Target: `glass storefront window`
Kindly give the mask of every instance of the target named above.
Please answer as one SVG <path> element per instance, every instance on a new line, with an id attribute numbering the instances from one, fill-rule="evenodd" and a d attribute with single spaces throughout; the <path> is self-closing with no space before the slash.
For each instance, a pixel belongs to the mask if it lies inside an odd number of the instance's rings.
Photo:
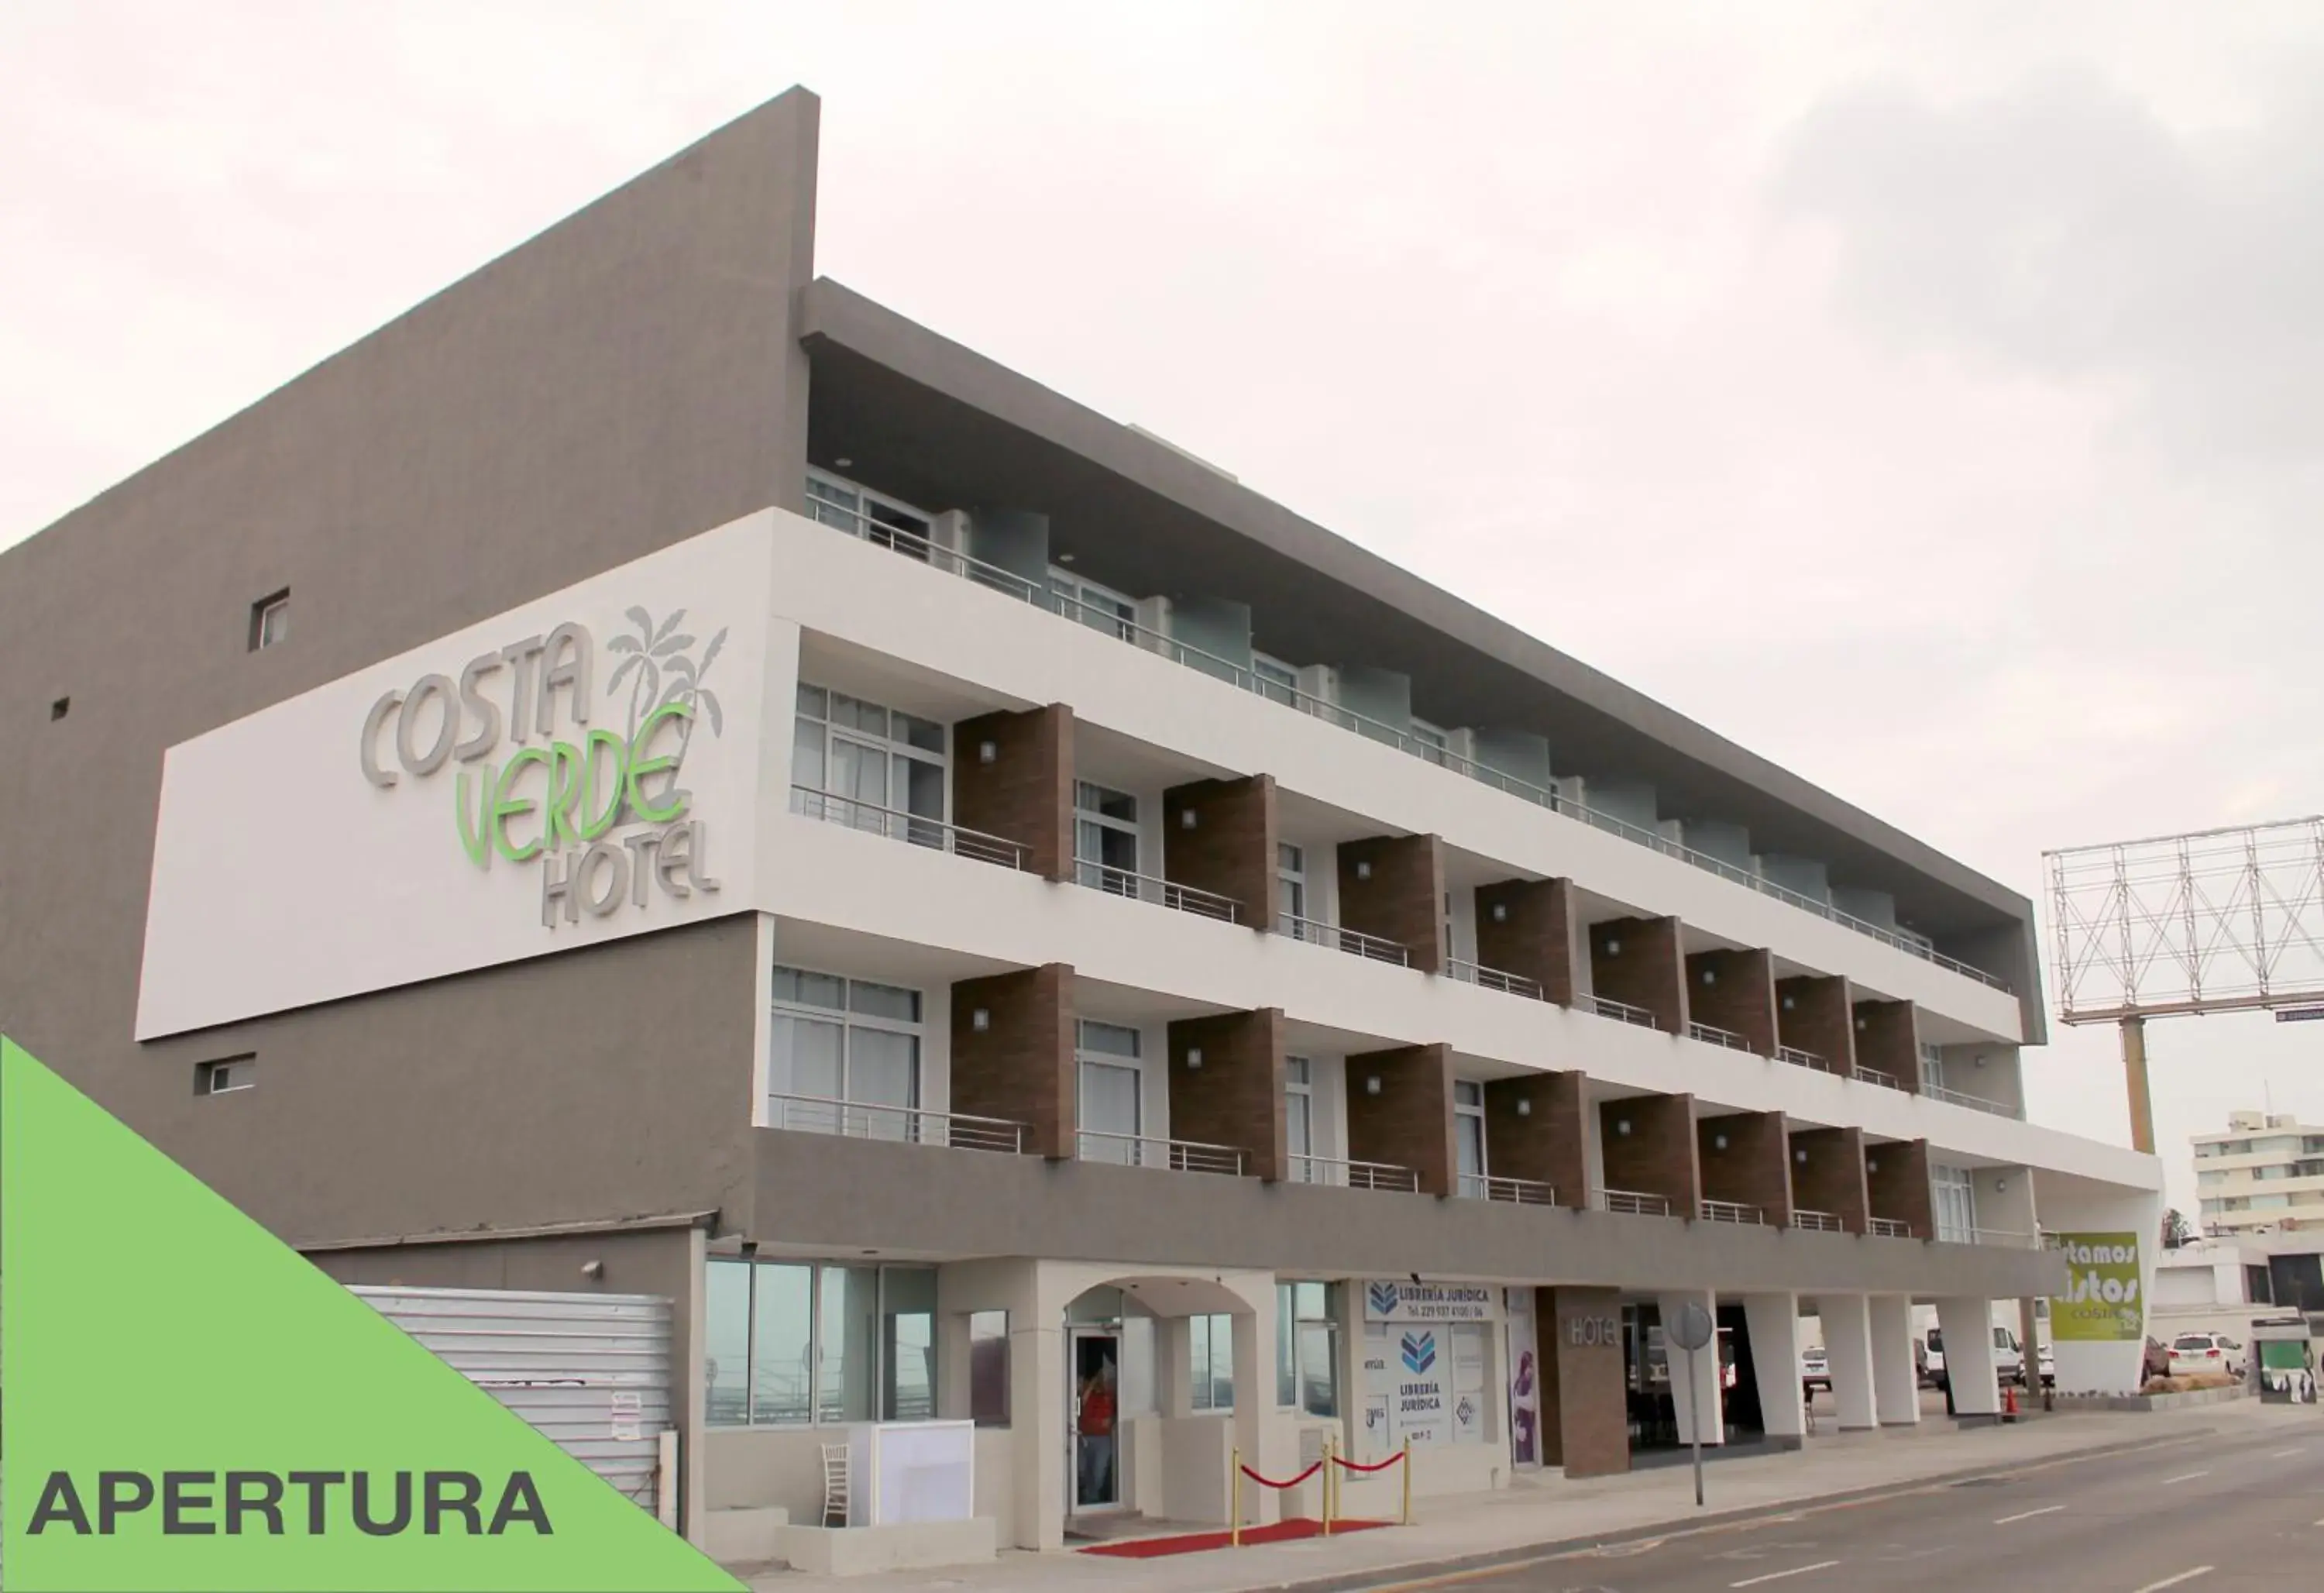
<path id="1" fill-rule="evenodd" d="M 706 1288 L 706 1412 L 712 1425 L 829 1425 L 859 1420 L 928 1420 L 936 1412 L 935 1269 L 906 1266 L 851 1266 L 720 1259 L 710 1262 Z"/>
<path id="2" fill-rule="evenodd" d="M 1337 1286 L 1318 1281 L 1278 1283 L 1277 1315 L 1277 1404 L 1324 1419 L 1339 1416 Z"/>

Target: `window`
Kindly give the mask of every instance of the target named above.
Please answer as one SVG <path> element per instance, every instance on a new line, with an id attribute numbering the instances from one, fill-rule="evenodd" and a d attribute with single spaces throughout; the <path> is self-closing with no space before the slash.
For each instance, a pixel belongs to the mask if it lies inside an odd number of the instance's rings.
<path id="1" fill-rule="evenodd" d="M 1254 653 L 1252 670 L 1258 694 L 1287 706 L 1296 706 L 1298 699 L 1297 671 L 1294 667 L 1272 657 Z"/>
<path id="2" fill-rule="evenodd" d="M 1285 1057 L 1286 1144 L 1294 1181 L 1314 1181 L 1314 1172 L 1312 1158 L 1314 1153 L 1313 1083 L 1313 1064 L 1307 1057 Z"/>
<path id="3" fill-rule="evenodd" d="M 1232 1317 L 1225 1314 L 1193 1316 L 1190 1320 L 1192 1408 L 1196 1411 L 1231 1412 L 1234 1403 L 1232 1361 Z"/>
<path id="4" fill-rule="evenodd" d="M 1485 1125 L 1482 1084 L 1471 1080 L 1454 1081 L 1454 1107 L 1458 1170 L 1465 1192 L 1481 1193 L 1481 1182 L 1487 1172 Z"/>
<path id="5" fill-rule="evenodd" d="M 896 827 L 890 814 L 902 814 L 901 837 L 923 845 L 941 846 L 948 805 L 947 727 L 820 687 L 803 683 L 798 689 L 792 784 L 843 800 L 824 817 L 888 833 Z"/>
<path id="6" fill-rule="evenodd" d="M 279 644 L 287 640 L 289 590 L 285 588 L 254 604 L 251 609 L 248 646 L 253 652 Z"/>
<path id="7" fill-rule="evenodd" d="M 783 967 L 773 969 L 773 997 L 770 1035 L 768 1123 L 772 1126 L 891 1139 L 917 1137 L 923 1026 L 920 991 Z M 833 1103 L 864 1108 L 853 1112 Z"/>
<path id="8" fill-rule="evenodd" d="M 930 558 L 932 515 L 838 477 L 810 470 L 806 485 L 807 516 L 925 563 Z"/>
<path id="9" fill-rule="evenodd" d="M 2198 1178 L 2199 1185 L 2206 1188 L 2218 1186 L 2227 1181 L 2227 1173 L 2216 1171 L 2203 1171 L 2199 1172 Z"/>
<path id="10" fill-rule="evenodd" d="M 1310 916 L 1307 911 L 1305 864 L 1304 847 L 1279 842 L 1277 851 L 1278 915 L 1304 921 Z"/>
<path id="11" fill-rule="evenodd" d="M 1132 1028 L 1090 1020 L 1079 1020 L 1076 1033 L 1079 1158 L 1130 1165 L 1138 1162 L 1137 1139 L 1142 1132 L 1142 1073 L 1140 1066 L 1140 1032 Z"/>
<path id="12" fill-rule="evenodd" d="M 989 1311 L 970 1313 L 969 1325 L 971 1394 L 969 1410 L 975 1425 L 985 1427 L 1008 1427 L 1010 1423 L 1009 1380 L 1009 1344 L 1008 1312 Z"/>
<path id="13" fill-rule="evenodd" d="M 1338 1288 L 1318 1281 L 1278 1283 L 1277 1299 L 1277 1405 L 1299 1410 L 1311 1416 L 1336 1419 L 1340 1413 L 1338 1394 Z"/>
<path id="14" fill-rule="evenodd" d="M 214 1096 L 250 1088 L 254 1086 L 255 1055 L 244 1055 L 199 1063 L 196 1070 L 195 1092 L 198 1096 Z"/>
<path id="15" fill-rule="evenodd" d="M 1075 855 L 1078 883 L 1113 894 L 1136 896 L 1139 865 L 1138 805 L 1136 797 L 1087 782 L 1075 783 Z"/>
<path id="16" fill-rule="evenodd" d="M 1945 1088 L 1945 1071 L 1943 1051 L 1941 1045 L 1923 1042 L 1919 1046 L 1921 1082 L 1924 1089 L 1941 1089 Z"/>
<path id="17" fill-rule="evenodd" d="M 910 1266 L 850 1266 L 719 1259 L 707 1264 L 705 1332 L 707 1418 L 713 1425 L 798 1425 L 930 1419 L 936 1412 L 935 1270 Z"/>
<path id="18" fill-rule="evenodd" d="M 1059 614 L 1128 641 L 1136 638 L 1136 604 L 1126 596 L 1077 577 L 1066 570 L 1052 566 L 1048 576 L 1053 606 Z"/>
<path id="19" fill-rule="evenodd" d="M 2273 1304 L 2271 1273 L 2267 1265 L 2244 1265 L 2246 1299 L 2248 1303 Z"/>
<path id="20" fill-rule="evenodd" d="M 1424 760 L 1442 765 L 1447 763 L 1448 736 L 1443 729 L 1414 718 L 1410 722 L 1410 732 L 1413 741 L 1417 744 L 1412 750 Z"/>
<path id="21" fill-rule="evenodd" d="M 1973 1181 L 1968 1169 L 1939 1164 L 1931 1168 L 1932 1190 L 1938 1239 L 1947 1242 L 1966 1243 L 1974 1241 L 1976 1226 Z"/>

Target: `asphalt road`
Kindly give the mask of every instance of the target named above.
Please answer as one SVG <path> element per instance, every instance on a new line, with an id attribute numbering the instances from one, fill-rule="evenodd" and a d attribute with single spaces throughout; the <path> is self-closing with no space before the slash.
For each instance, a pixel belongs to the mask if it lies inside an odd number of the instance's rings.
<path id="1" fill-rule="evenodd" d="M 1406 1579 L 1382 1587 L 1484 1593 L 1849 1593 L 1861 1589 L 1986 1590 L 2026 1588 L 2044 1593 L 2208 1593 L 2319 1586 L 2324 1574 L 2324 1417 L 2312 1427 L 2281 1428 L 2263 1442 L 2247 1432 L 2086 1460 L 2029 1468 L 2005 1477 L 1936 1486 L 1858 1504 L 1815 1507 L 1746 1524 L 1432 1579 Z"/>

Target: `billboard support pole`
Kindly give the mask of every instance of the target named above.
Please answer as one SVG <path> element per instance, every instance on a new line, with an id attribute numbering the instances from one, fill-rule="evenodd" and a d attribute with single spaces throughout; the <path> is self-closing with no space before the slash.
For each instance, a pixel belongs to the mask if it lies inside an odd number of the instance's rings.
<path id="1" fill-rule="evenodd" d="M 2126 1015 L 2120 1022 L 2121 1045 L 2128 1098 L 2132 1144 L 2135 1150 L 2151 1155 L 2156 1153 L 2143 1015 Z"/>

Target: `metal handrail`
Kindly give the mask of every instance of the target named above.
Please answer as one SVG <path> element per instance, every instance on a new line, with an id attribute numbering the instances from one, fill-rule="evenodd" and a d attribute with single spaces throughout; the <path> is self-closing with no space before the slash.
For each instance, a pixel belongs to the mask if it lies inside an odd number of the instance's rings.
<path id="1" fill-rule="evenodd" d="M 770 1127 L 843 1136 L 1017 1153 L 1023 1152 L 1027 1126 L 1020 1123 L 983 1116 L 770 1091 L 766 1098 Z"/>
<path id="2" fill-rule="evenodd" d="M 1294 1153 L 1288 1159 L 1292 1181 L 1373 1190 L 1417 1193 L 1419 1177 L 1415 1170 L 1390 1164 Z"/>
<path id="3" fill-rule="evenodd" d="M 1794 1228 L 1829 1232 L 1843 1232 L 1842 1221 L 1836 1214 L 1804 1209 L 1794 1208 L 1791 1225 Z"/>
<path id="4" fill-rule="evenodd" d="M 1766 1220 L 1762 1208 L 1732 1201 L 1704 1199 L 1698 1202 L 1699 1214 L 1702 1220 L 1742 1225 L 1763 1225 Z"/>
<path id="5" fill-rule="evenodd" d="M 799 815 L 1014 869 L 1026 868 L 1029 847 L 1012 840 L 855 799 L 796 784 L 791 787 L 790 810 Z"/>
<path id="6" fill-rule="evenodd" d="M 1167 1169 L 1173 1172 L 1213 1173 L 1240 1177 L 1244 1171 L 1245 1152 L 1236 1147 L 1084 1129 L 1077 1131 L 1076 1159 L 1120 1165 Z"/>
<path id="7" fill-rule="evenodd" d="M 2043 1236 L 2037 1233 L 1977 1227 L 1964 1227 L 1941 1224 L 1936 1235 L 1938 1242 L 2024 1249 L 2043 1249 Z"/>
<path id="8" fill-rule="evenodd" d="M 1297 940 L 1373 959 L 1409 967 L 1409 951 L 1401 944 L 1330 923 L 1289 914 L 1277 914 L 1276 932 Z"/>
<path id="9" fill-rule="evenodd" d="M 1902 1090 L 1904 1086 L 1898 1078 L 1887 1072 L 1858 1065 L 1853 1070 L 1853 1077 L 1858 1080 L 1893 1089 Z"/>
<path id="10" fill-rule="evenodd" d="M 1489 1174 L 1460 1174 L 1457 1193 L 1460 1198 L 1528 1205 L 1553 1206 L 1556 1203 L 1554 1188 L 1545 1182 Z"/>
<path id="11" fill-rule="evenodd" d="M 1733 1050 L 1748 1052 L 1751 1048 L 1745 1037 L 1734 1032 L 1711 1025 L 1691 1021 L 1689 1024 L 1689 1036 L 1695 1040 Z"/>
<path id="12" fill-rule="evenodd" d="M 1873 1217 L 1868 1219 L 1868 1233 L 1874 1236 L 1909 1238 L 1913 1236 L 1911 1225 L 1902 1220 Z"/>
<path id="13" fill-rule="evenodd" d="M 1237 922 L 1240 905 L 1233 899 L 1160 878 L 1085 859 L 1075 861 L 1075 883 L 1105 894 L 1163 905 L 1167 908 L 1231 923 Z"/>
<path id="14" fill-rule="evenodd" d="M 1543 988 L 1538 982 L 1526 977 L 1508 973 L 1463 959 L 1448 959 L 1443 967 L 1446 975 L 1454 979 L 1489 988 L 1536 1000 L 1544 999 Z"/>
<path id="15" fill-rule="evenodd" d="M 1657 832 L 1457 754 L 1404 730 L 1255 672 L 1252 669 L 1050 589 L 1047 586 L 826 501 L 816 500 L 809 507 L 818 522 L 929 566 L 1118 637 L 1238 688 L 1339 726 L 1562 815 L 1662 853 L 2008 995 L 2012 989 L 2004 980 L 1943 954 L 1914 937 L 1865 921 L 1771 881 L 1752 870 L 1686 847 Z"/>
<path id="16" fill-rule="evenodd" d="M 1925 1098 L 2015 1120 L 2020 1116 L 2017 1108 L 2005 1103 L 1968 1095 L 1923 1083 L 1919 1093 Z"/>
<path id="17" fill-rule="evenodd" d="M 1671 1204 L 1667 1198 L 1660 1195 L 1602 1188 L 1593 1195 L 1591 1204 L 1600 1209 L 1611 1213 L 1658 1217 L 1671 1216 Z"/>
<path id="18" fill-rule="evenodd" d="M 1656 1014 L 1647 1009 L 1603 996 L 1590 995 L 1576 997 L 1576 1005 L 1600 1016 L 1628 1023 L 1652 1028 L 1661 1027 Z"/>
<path id="19" fill-rule="evenodd" d="M 1821 1056 L 1796 1047 L 1778 1045 L 1776 1056 L 1782 1061 L 1829 1073 L 1835 1071 L 1829 1062 Z"/>

